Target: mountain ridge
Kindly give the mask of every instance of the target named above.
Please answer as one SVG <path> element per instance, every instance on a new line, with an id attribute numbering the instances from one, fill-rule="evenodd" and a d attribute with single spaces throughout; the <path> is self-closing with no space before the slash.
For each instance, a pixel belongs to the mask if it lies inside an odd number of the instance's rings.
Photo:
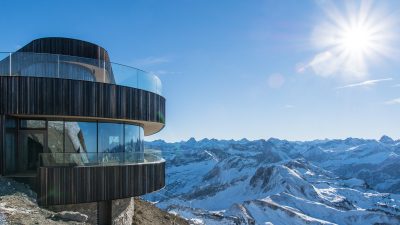
<path id="1" fill-rule="evenodd" d="M 310 141 L 290 141 L 273 138 L 256 140 L 227 140 L 205 139 L 197 141 L 193 138 L 189 141 L 170 143 L 157 141 L 147 142 L 145 146 L 162 150 L 167 162 L 167 186 L 161 193 L 145 196 L 149 200 L 157 202 L 157 206 L 202 224 L 264 224 L 269 222 L 275 224 L 371 224 L 383 222 L 389 224 L 400 224 L 400 160 L 400 140 L 394 140 L 385 135 L 380 140 L 355 138 L 318 140 Z"/>

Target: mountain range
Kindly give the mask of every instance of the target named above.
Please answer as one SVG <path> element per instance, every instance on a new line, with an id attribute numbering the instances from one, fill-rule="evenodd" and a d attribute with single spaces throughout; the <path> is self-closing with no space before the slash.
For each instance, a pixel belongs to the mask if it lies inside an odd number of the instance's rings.
<path id="1" fill-rule="evenodd" d="M 394 140 L 386 135 L 379 140 L 351 138 L 341 140 L 288 141 L 272 138 L 265 140 L 227 140 L 205 139 L 198 141 L 192 138 L 187 141 L 168 143 L 161 140 L 146 143 L 146 148 L 161 149 L 168 165 L 166 169 L 167 186 L 159 192 L 147 195 L 144 198 L 155 203 L 157 207 L 186 218 L 193 224 L 347 224 L 400 224 L 400 140 Z"/>

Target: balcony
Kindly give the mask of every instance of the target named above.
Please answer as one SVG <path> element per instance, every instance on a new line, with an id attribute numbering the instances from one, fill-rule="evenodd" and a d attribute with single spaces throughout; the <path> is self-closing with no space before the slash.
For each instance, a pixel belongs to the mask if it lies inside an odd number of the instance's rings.
<path id="1" fill-rule="evenodd" d="M 120 199 L 130 197 L 138 196 L 159 190 L 165 186 L 165 161 L 161 156 L 160 151 L 147 150 L 143 153 L 92 153 L 45 153 L 40 155 L 40 166 L 38 169 L 37 184 L 38 203 L 43 206 L 50 205 L 58 205 L 84 203 L 100 201 Z"/>
<path id="2" fill-rule="evenodd" d="M 147 149 L 143 152 L 133 152 L 129 153 L 125 152 L 115 153 L 43 153 L 39 154 L 40 167 L 78 167 L 101 166 L 131 165 L 142 164 L 160 163 L 166 161 L 162 158 L 161 151 Z"/>
<path id="3" fill-rule="evenodd" d="M 97 82 L 113 84 L 140 89 L 160 95 L 162 94 L 162 87 L 160 79 L 155 75 L 136 68 L 116 63 L 110 62 L 106 60 L 56 54 L 25 52 L 0 52 L 0 76 L 21 76 L 36 77 L 59 78 Z"/>

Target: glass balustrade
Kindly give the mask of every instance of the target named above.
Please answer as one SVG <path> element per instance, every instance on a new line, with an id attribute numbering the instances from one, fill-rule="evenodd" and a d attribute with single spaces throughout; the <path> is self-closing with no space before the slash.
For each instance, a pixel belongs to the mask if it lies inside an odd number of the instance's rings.
<path id="1" fill-rule="evenodd" d="M 119 165 L 142 164 L 146 164 L 163 162 L 164 160 L 161 155 L 161 151 L 155 150 L 146 150 L 143 152 L 137 152 L 105 153 L 41 153 L 39 156 L 40 166 L 45 167 L 53 167 L 66 166 L 70 167 L 89 166 L 106 166 Z"/>
<path id="2" fill-rule="evenodd" d="M 136 88 L 152 92 L 161 95 L 162 93 L 162 87 L 160 79 L 155 75 L 136 68 L 103 60 L 73 56 L 54 54 L 24 52 L 0 52 L 0 76 L 23 76 L 46 77 L 80 80 L 115 84 L 125 86 Z"/>

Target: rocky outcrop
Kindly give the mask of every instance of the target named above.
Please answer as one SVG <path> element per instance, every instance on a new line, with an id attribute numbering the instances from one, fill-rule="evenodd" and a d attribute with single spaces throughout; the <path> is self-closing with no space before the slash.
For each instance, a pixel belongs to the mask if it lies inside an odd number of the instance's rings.
<path id="1" fill-rule="evenodd" d="M 133 225 L 155 225 L 159 224 L 166 225 L 189 225 L 189 222 L 176 215 L 171 214 L 161 210 L 149 202 L 143 201 L 139 199 L 135 199 L 135 215 L 133 218 Z"/>
<path id="2" fill-rule="evenodd" d="M 134 198 L 128 198 L 124 199 L 114 200 L 112 203 L 113 225 L 131 225 L 133 220 L 134 214 Z"/>
<path id="3" fill-rule="evenodd" d="M 44 209 L 37 205 L 35 193 L 27 186 L 11 179 L 5 178 L 0 176 L 0 225 L 12 225 L 16 224 L 23 225 L 41 224 L 52 225 L 83 225 L 96 224 L 96 217 L 97 203 L 92 203 L 58 206 L 54 206 Z M 174 215 L 170 214 L 159 209 L 151 203 L 145 202 L 139 199 L 128 198 L 113 201 L 113 225 L 125 225 L 138 224 L 143 225 L 152 224 L 164 224 L 187 225 L 186 220 Z M 138 210 L 133 206 L 136 204 L 138 205 Z"/>
<path id="4" fill-rule="evenodd" d="M 52 216 L 53 220 L 71 221 L 81 222 L 85 222 L 88 220 L 88 216 L 84 214 L 78 213 L 80 212 L 67 211 L 63 211 L 57 213 Z"/>

